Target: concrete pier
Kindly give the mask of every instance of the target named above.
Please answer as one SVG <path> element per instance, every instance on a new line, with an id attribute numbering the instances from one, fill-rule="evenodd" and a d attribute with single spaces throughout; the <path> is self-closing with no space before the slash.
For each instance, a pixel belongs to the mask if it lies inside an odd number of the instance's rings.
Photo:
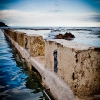
<path id="1" fill-rule="evenodd" d="M 61 39 L 55 39 L 44 41 L 42 36 L 36 35 L 29 35 L 25 33 L 21 32 L 14 31 L 10 29 L 4 29 L 4 32 L 6 36 L 20 53 L 21 55 L 26 61 L 30 70 L 31 70 L 33 66 L 40 74 L 44 83 L 45 87 L 50 89 L 50 91 L 56 100 L 94 100 L 95 98 L 99 98 L 98 100 L 100 99 L 100 48 L 82 44 L 76 43 Z"/>

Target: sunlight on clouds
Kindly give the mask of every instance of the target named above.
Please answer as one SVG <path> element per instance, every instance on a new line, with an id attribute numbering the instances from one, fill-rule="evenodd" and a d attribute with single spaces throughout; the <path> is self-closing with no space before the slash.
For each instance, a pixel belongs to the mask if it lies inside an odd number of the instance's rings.
<path id="1" fill-rule="evenodd" d="M 8 25 L 11 26 L 14 24 L 16 26 L 95 26 L 93 25 L 98 26 L 100 26 L 100 22 L 99 20 L 98 22 L 94 20 L 97 18 L 97 20 L 100 15 L 99 14 L 94 12 L 95 13 L 81 14 L 62 14 L 52 13 L 48 13 L 32 12 L 25 12 L 17 10 L 3 10 L 1 11 L 0 12 L 0 20 L 5 20 Z M 10 19 L 9 20 L 9 21 L 6 20 Z M 12 22 L 13 24 L 10 23 Z"/>
<path id="2" fill-rule="evenodd" d="M 10 24 L 7 25 L 9 26 L 14 26 L 12 23 Z"/>
<path id="3" fill-rule="evenodd" d="M 0 19 L 15 18 L 13 17 L 17 18 L 24 17 L 22 18 L 26 17 L 30 17 L 29 13 L 16 10 L 4 10 L 0 11 Z"/>

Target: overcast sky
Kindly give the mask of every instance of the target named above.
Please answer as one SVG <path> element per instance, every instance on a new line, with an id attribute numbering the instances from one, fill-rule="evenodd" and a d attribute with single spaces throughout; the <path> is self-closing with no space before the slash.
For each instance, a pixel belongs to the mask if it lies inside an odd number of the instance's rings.
<path id="1" fill-rule="evenodd" d="M 93 26 L 100 27 L 100 0 L 0 0 L 0 20 L 8 25 L 13 26 L 80 26 Z"/>

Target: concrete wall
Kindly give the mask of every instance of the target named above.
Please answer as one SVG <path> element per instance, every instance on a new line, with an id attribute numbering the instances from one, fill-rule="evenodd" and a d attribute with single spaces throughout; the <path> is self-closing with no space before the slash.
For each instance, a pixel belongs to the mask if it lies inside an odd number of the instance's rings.
<path id="1" fill-rule="evenodd" d="M 22 47 L 24 47 L 25 44 L 24 37 L 26 33 L 19 32 L 15 32 L 17 33 L 17 43 Z M 13 35 L 15 33 L 14 31 Z"/>
<path id="2" fill-rule="evenodd" d="M 5 32 L 6 33 L 16 42 L 22 47 L 24 48 L 29 52 L 30 56 L 34 57 L 35 56 L 44 56 L 44 49 L 45 45 L 44 47 L 44 41 L 42 36 L 36 35 L 27 34 L 22 32 L 15 31 L 10 29 L 6 29 L 4 30 Z"/>
<path id="3" fill-rule="evenodd" d="M 56 100 L 74 100 L 74 99 L 76 100 L 71 89 L 66 85 L 64 81 L 59 78 L 54 72 L 50 71 L 44 67 L 45 65 L 45 56 L 43 56 L 40 55 L 42 54 L 44 55 L 44 47 L 43 48 L 43 49 L 37 47 L 42 46 L 44 46 L 44 42 L 45 41 L 41 39 L 44 39 L 40 36 L 34 35 L 35 36 L 31 35 L 24 34 L 24 47 L 18 44 L 18 38 L 19 40 L 18 36 L 19 32 L 15 32 L 14 30 L 14 32 L 11 30 L 5 30 L 5 32 L 4 32 L 6 37 L 8 38 L 18 51 L 22 58 L 25 58 L 25 60 L 27 63 L 30 70 L 32 70 L 32 66 L 33 67 L 39 72 L 42 77 L 42 79 L 43 83 L 46 88 L 49 88 L 50 93 L 52 94 L 55 99 Z M 40 50 L 40 53 L 34 53 L 33 53 L 32 48 L 34 51 L 34 49 L 36 50 Z M 13 34 L 15 34 L 16 40 L 16 42 L 13 36 Z M 17 37 L 16 35 L 17 33 Z M 32 52 L 33 54 L 32 56 Z M 14 33 L 11 33 L 12 32 Z M 42 53 L 41 52 L 42 50 Z"/>
<path id="4" fill-rule="evenodd" d="M 25 48 L 27 49 L 30 54 L 30 56 L 34 57 L 35 56 L 44 56 L 44 49 L 45 45 L 44 47 L 44 41 L 42 36 L 36 35 L 30 35 L 26 34 L 25 37 L 25 43 L 27 44 Z"/>
<path id="5" fill-rule="evenodd" d="M 17 49 L 21 54 L 23 58 L 25 58 L 29 65 L 30 71 L 32 68 L 32 66 L 34 66 L 42 76 L 42 79 L 46 87 L 50 89 L 50 91 L 56 100 L 82 100 L 78 98 L 83 98 L 83 100 L 88 100 L 87 97 L 95 95 L 100 94 L 100 48 L 89 46 L 72 42 L 66 40 L 58 39 L 54 39 L 45 41 L 45 44 L 42 36 L 36 35 L 29 35 L 22 32 L 12 31 L 14 30 L 5 29 L 4 31 L 6 35 L 12 43 Z M 89 100 L 94 100 L 95 99 L 91 99 Z"/>
<path id="6" fill-rule="evenodd" d="M 58 63 L 57 68 L 58 68 L 57 72 L 54 73 L 58 76 L 73 90 L 74 94 L 81 98 L 87 96 L 91 96 L 96 94 L 100 94 L 100 48 L 88 46 L 86 45 L 75 43 L 64 40 L 60 40 L 56 39 L 57 40 L 53 39 L 55 40 L 50 40 L 45 42 L 45 68 L 51 70 L 53 73 L 54 71 L 54 57 L 53 53 L 56 48 L 57 52 L 57 59 Z"/>

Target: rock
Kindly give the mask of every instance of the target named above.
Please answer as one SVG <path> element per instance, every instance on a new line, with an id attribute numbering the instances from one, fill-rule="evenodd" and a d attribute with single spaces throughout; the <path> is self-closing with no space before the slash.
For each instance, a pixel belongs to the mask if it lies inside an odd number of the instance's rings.
<path id="1" fill-rule="evenodd" d="M 100 38 L 100 36 L 97 37 Z"/>
<path id="2" fill-rule="evenodd" d="M 55 36 L 55 39 L 62 39 L 71 40 L 72 38 L 76 38 L 75 37 L 72 33 L 68 32 L 70 33 L 66 32 L 63 36 L 63 34 L 59 34 Z"/>
<path id="3" fill-rule="evenodd" d="M 8 27 L 5 23 L 1 22 L 0 23 L 0 27 Z"/>
<path id="4" fill-rule="evenodd" d="M 56 39 L 63 39 L 64 38 L 63 34 L 58 34 L 60 35 L 56 35 Z"/>
<path id="5" fill-rule="evenodd" d="M 69 32 L 68 34 L 67 31 L 64 35 L 64 39 L 69 40 L 73 38 L 75 38 L 75 36 Z"/>

